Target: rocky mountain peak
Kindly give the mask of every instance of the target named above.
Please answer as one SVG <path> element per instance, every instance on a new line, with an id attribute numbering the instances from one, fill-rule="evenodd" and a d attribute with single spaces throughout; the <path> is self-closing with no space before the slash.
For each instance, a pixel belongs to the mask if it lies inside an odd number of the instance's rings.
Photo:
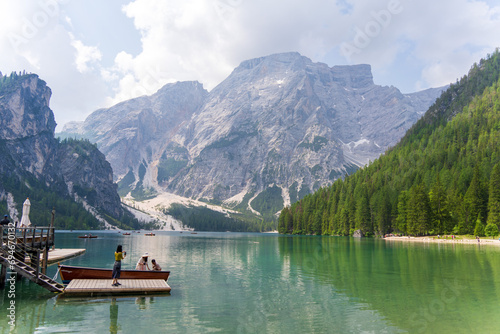
<path id="1" fill-rule="evenodd" d="M 14 139 L 37 135 L 41 133 L 47 132 L 53 136 L 56 124 L 53 114 L 49 107 L 49 103 L 51 95 L 51 91 L 44 81 L 34 74 L 20 76 L 14 75 L 9 77 L 5 76 L 1 79 L 3 83 L 0 84 L 0 107 L 4 110 L 4 114 L 0 122 L 0 137 L 6 139 Z"/>
<path id="2" fill-rule="evenodd" d="M 233 72 L 237 72 L 249 70 L 252 70 L 259 67 L 270 67 L 273 69 L 278 69 L 281 71 L 286 68 L 291 69 L 298 69 L 303 68 L 306 64 L 311 63 L 311 60 L 303 56 L 296 52 L 290 52 L 286 53 L 280 53 L 258 58 L 243 61 Z"/>
<path id="3" fill-rule="evenodd" d="M 223 83 L 228 81 L 232 81 L 232 77 L 245 77 L 246 80 L 252 80 L 260 78 L 268 78 L 276 75 L 283 76 L 290 76 L 296 73 L 303 75 L 307 74 L 322 73 L 322 80 L 328 79 L 345 87 L 358 88 L 373 84 L 373 77 L 371 71 L 371 66 L 366 64 L 343 66 L 334 66 L 330 68 L 327 64 L 321 63 L 313 63 L 310 59 L 295 52 L 281 53 L 249 60 L 242 62 Z"/>

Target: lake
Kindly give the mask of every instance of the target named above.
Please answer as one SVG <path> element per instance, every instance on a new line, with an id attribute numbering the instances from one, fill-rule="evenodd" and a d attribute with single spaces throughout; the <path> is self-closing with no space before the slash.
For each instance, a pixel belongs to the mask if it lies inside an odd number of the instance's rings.
<path id="1" fill-rule="evenodd" d="M 77 239 L 81 233 L 57 232 L 56 248 L 87 248 L 86 254 L 63 262 L 69 265 L 104 267 L 112 268 L 116 246 L 121 243 L 127 254 L 121 268 L 133 268 L 143 252 L 149 252 L 164 269 L 172 271 L 169 280 L 172 291 L 170 295 L 150 297 L 59 298 L 25 279 L 16 283 L 16 325 L 14 333 L 96 332 L 101 333 L 278 333 L 487 333 L 500 332 L 500 318 L 498 314 L 500 302 L 500 248 L 493 246 L 409 243 L 341 237 L 287 236 L 275 234 L 246 233 L 158 232 L 154 238 L 135 233 L 129 236 L 104 231 L 91 233 L 99 235 L 98 239 Z M 10 328 L 5 320 L 10 299 L 4 289 L 1 293 L 0 333 L 8 333 Z M 50 266 L 48 272 L 51 277 L 56 274 L 57 266 Z"/>

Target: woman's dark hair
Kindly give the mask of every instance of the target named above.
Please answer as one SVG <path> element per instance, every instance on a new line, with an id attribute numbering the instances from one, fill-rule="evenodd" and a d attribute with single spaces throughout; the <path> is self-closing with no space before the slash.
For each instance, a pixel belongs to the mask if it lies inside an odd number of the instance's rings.
<path id="1" fill-rule="evenodd" d="M 117 248 L 116 252 L 118 252 L 116 253 L 122 252 L 122 245 L 118 245 Z"/>

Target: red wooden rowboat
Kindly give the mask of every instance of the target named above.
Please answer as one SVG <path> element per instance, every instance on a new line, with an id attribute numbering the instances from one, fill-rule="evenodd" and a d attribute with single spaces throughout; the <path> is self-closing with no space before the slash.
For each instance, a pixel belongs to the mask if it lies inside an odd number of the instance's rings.
<path id="1" fill-rule="evenodd" d="M 95 268 L 87 267 L 81 267 L 61 265 L 59 264 L 60 273 L 63 284 L 68 284 L 73 279 L 112 279 L 112 269 Z M 170 273 L 170 271 L 150 271 L 132 270 L 122 269 L 121 272 L 120 279 L 162 279 L 167 281 Z"/>

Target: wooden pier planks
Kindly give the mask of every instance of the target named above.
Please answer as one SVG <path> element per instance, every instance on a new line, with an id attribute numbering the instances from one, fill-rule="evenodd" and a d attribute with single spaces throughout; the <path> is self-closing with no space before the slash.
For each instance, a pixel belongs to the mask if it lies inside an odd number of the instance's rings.
<path id="1" fill-rule="evenodd" d="M 172 290 L 165 280 L 139 279 L 120 279 L 119 282 L 123 285 L 117 286 L 119 287 L 112 286 L 112 279 L 74 279 L 65 287 L 64 294 L 67 296 L 95 296 L 118 295 L 122 295 L 126 294 L 131 295 L 141 295 L 165 293 L 168 293 Z"/>
<path id="2" fill-rule="evenodd" d="M 47 264 L 49 265 L 68 259 L 84 254 L 86 251 L 86 249 L 53 249 L 55 250 L 50 250 L 48 253 L 48 260 Z M 30 260 L 27 256 L 25 260 L 26 263 L 30 263 Z"/>
<path id="3" fill-rule="evenodd" d="M 86 249 L 53 249 L 55 250 L 50 250 L 48 254 L 48 264 L 51 264 L 71 258 L 78 256 L 86 252 Z"/>

